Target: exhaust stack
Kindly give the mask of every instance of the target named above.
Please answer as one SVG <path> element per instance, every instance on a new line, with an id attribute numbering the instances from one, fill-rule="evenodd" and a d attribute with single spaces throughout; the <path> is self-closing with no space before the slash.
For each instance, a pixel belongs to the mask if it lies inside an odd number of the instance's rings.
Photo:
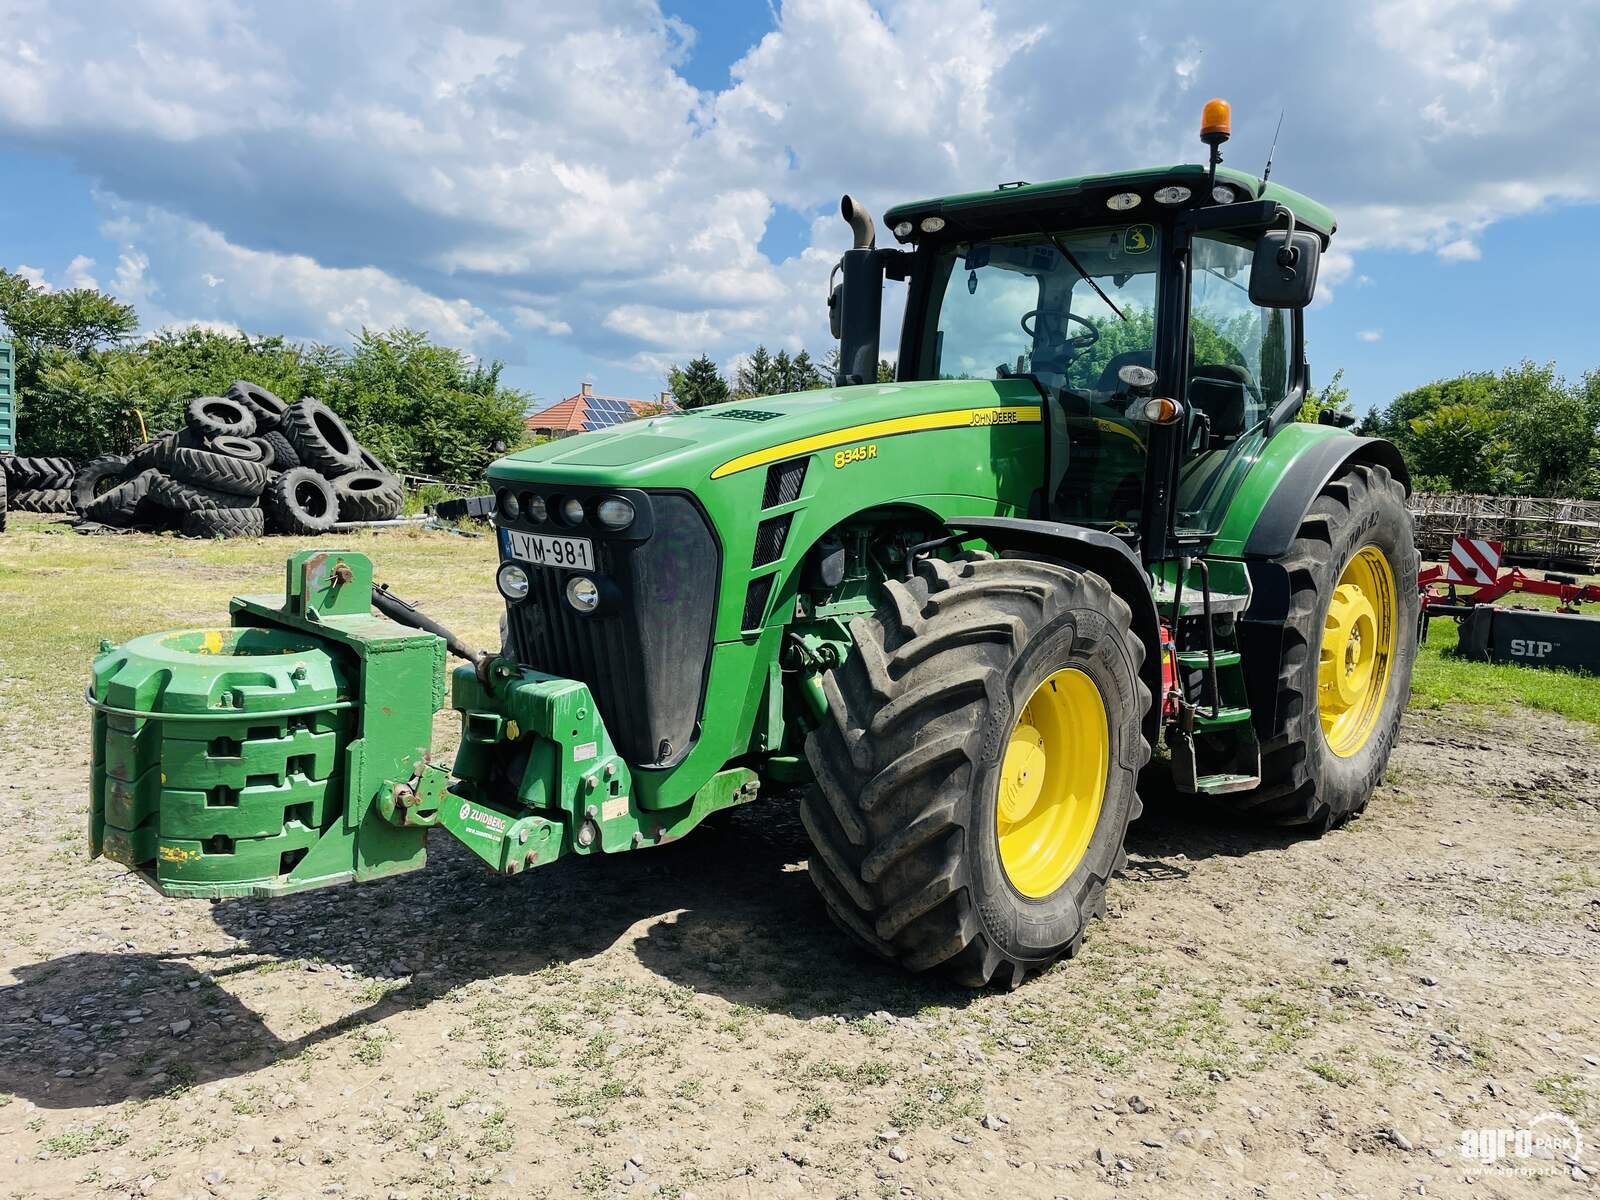
<path id="1" fill-rule="evenodd" d="M 883 254 L 875 248 L 875 222 L 869 211 L 848 194 L 841 198 L 841 214 L 853 232 L 853 247 L 842 256 L 839 266 L 842 280 L 829 300 L 839 339 L 839 368 L 835 378 L 836 387 L 876 382 L 881 338 L 881 305 L 884 270 Z"/>

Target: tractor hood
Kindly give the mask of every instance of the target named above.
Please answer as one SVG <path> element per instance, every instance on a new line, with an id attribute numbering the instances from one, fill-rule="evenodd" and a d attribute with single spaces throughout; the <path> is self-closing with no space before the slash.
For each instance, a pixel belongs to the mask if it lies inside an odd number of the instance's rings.
<path id="1" fill-rule="evenodd" d="M 935 430 L 1039 423 L 1039 395 L 1027 380 L 954 380 L 854 386 L 738 401 L 685 412 L 665 414 L 605 430 L 549 442 L 497 461 L 489 470 L 491 483 L 564 483 L 578 486 L 693 487 L 784 459 L 841 449 L 864 442 Z"/>

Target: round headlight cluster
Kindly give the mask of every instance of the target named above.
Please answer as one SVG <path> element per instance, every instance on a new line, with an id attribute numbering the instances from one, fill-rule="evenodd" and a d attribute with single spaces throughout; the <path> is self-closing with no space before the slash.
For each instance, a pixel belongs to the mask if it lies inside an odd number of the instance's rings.
<path id="1" fill-rule="evenodd" d="M 574 575 L 568 580 L 565 591 L 568 602 L 574 609 L 582 613 L 592 613 L 600 604 L 600 589 L 595 580 L 585 575 Z"/>
<path id="2" fill-rule="evenodd" d="M 634 503 L 623 496 L 608 496 L 587 502 L 579 497 L 552 498 L 530 491 L 515 492 L 508 489 L 501 489 L 496 492 L 497 512 L 502 519 L 509 521 L 522 519 L 535 524 L 543 524 L 555 516 L 568 526 L 580 526 L 590 519 L 606 530 L 621 531 L 632 526 L 638 515 Z"/>
<path id="3" fill-rule="evenodd" d="M 514 563 L 505 563 L 499 569 L 496 579 L 497 586 L 503 596 L 509 600 L 520 600 L 526 597 L 529 591 L 530 583 L 527 573 L 522 567 Z"/>

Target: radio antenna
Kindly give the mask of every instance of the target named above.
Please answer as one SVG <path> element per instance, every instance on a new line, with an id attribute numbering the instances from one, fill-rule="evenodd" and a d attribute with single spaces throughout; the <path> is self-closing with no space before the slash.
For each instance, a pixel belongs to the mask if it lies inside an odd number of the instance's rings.
<path id="1" fill-rule="evenodd" d="M 1264 195 L 1275 155 L 1276 146 L 1281 130 L 1284 117 L 1284 109 L 1280 109 L 1280 115 L 1262 174 L 1260 188 L 1258 192 L 1258 200 Z"/>

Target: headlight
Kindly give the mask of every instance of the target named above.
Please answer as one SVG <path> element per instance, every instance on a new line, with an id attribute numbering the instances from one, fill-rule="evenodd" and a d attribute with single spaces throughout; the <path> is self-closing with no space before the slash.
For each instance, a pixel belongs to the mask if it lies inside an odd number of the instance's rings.
<path id="1" fill-rule="evenodd" d="M 514 563 L 507 563 L 502 565 L 497 574 L 496 580 L 498 589 L 505 598 L 515 601 L 525 598 L 529 592 L 530 582 L 525 569 Z"/>
<path id="2" fill-rule="evenodd" d="M 1170 185 L 1157 189 L 1153 194 L 1153 198 L 1158 204 L 1167 205 L 1181 204 L 1191 198 L 1192 192 L 1188 187 L 1177 185 Z"/>
<path id="3" fill-rule="evenodd" d="M 1141 201 L 1140 195 L 1132 192 L 1123 192 L 1112 195 L 1106 199 L 1107 207 L 1115 211 L 1127 211 L 1136 207 Z"/>
<path id="4" fill-rule="evenodd" d="M 497 494 L 496 498 L 497 510 L 500 516 L 508 520 L 516 520 L 521 513 L 522 507 L 517 494 L 507 489 L 502 489 Z"/>
<path id="5" fill-rule="evenodd" d="M 599 606 L 600 590 L 596 582 L 587 576 L 578 575 L 571 577 L 566 586 L 566 594 L 569 604 L 576 610 L 583 613 L 593 612 Z"/>
<path id="6" fill-rule="evenodd" d="M 585 515 L 585 509 L 581 500 L 575 497 L 566 499 L 562 504 L 561 513 L 563 519 L 567 524 L 575 526 L 583 522 Z"/>
<path id="7" fill-rule="evenodd" d="M 1229 204 L 1235 201 L 1235 194 L 1232 188 L 1225 185 L 1216 185 L 1212 191 L 1212 195 L 1213 201 L 1219 204 Z"/>
<path id="8" fill-rule="evenodd" d="M 548 518 L 548 510 L 546 502 L 542 496 L 531 493 L 522 493 L 522 505 L 528 520 L 537 523 L 544 523 Z"/>
<path id="9" fill-rule="evenodd" d="M 621 530 L 631 524 L 635 516 L 634 506 L 627 500 L 620 497 L 611 497 L 602 500 L 597 507 L 596 516 L 601 525 L 613 530 Z"/>

